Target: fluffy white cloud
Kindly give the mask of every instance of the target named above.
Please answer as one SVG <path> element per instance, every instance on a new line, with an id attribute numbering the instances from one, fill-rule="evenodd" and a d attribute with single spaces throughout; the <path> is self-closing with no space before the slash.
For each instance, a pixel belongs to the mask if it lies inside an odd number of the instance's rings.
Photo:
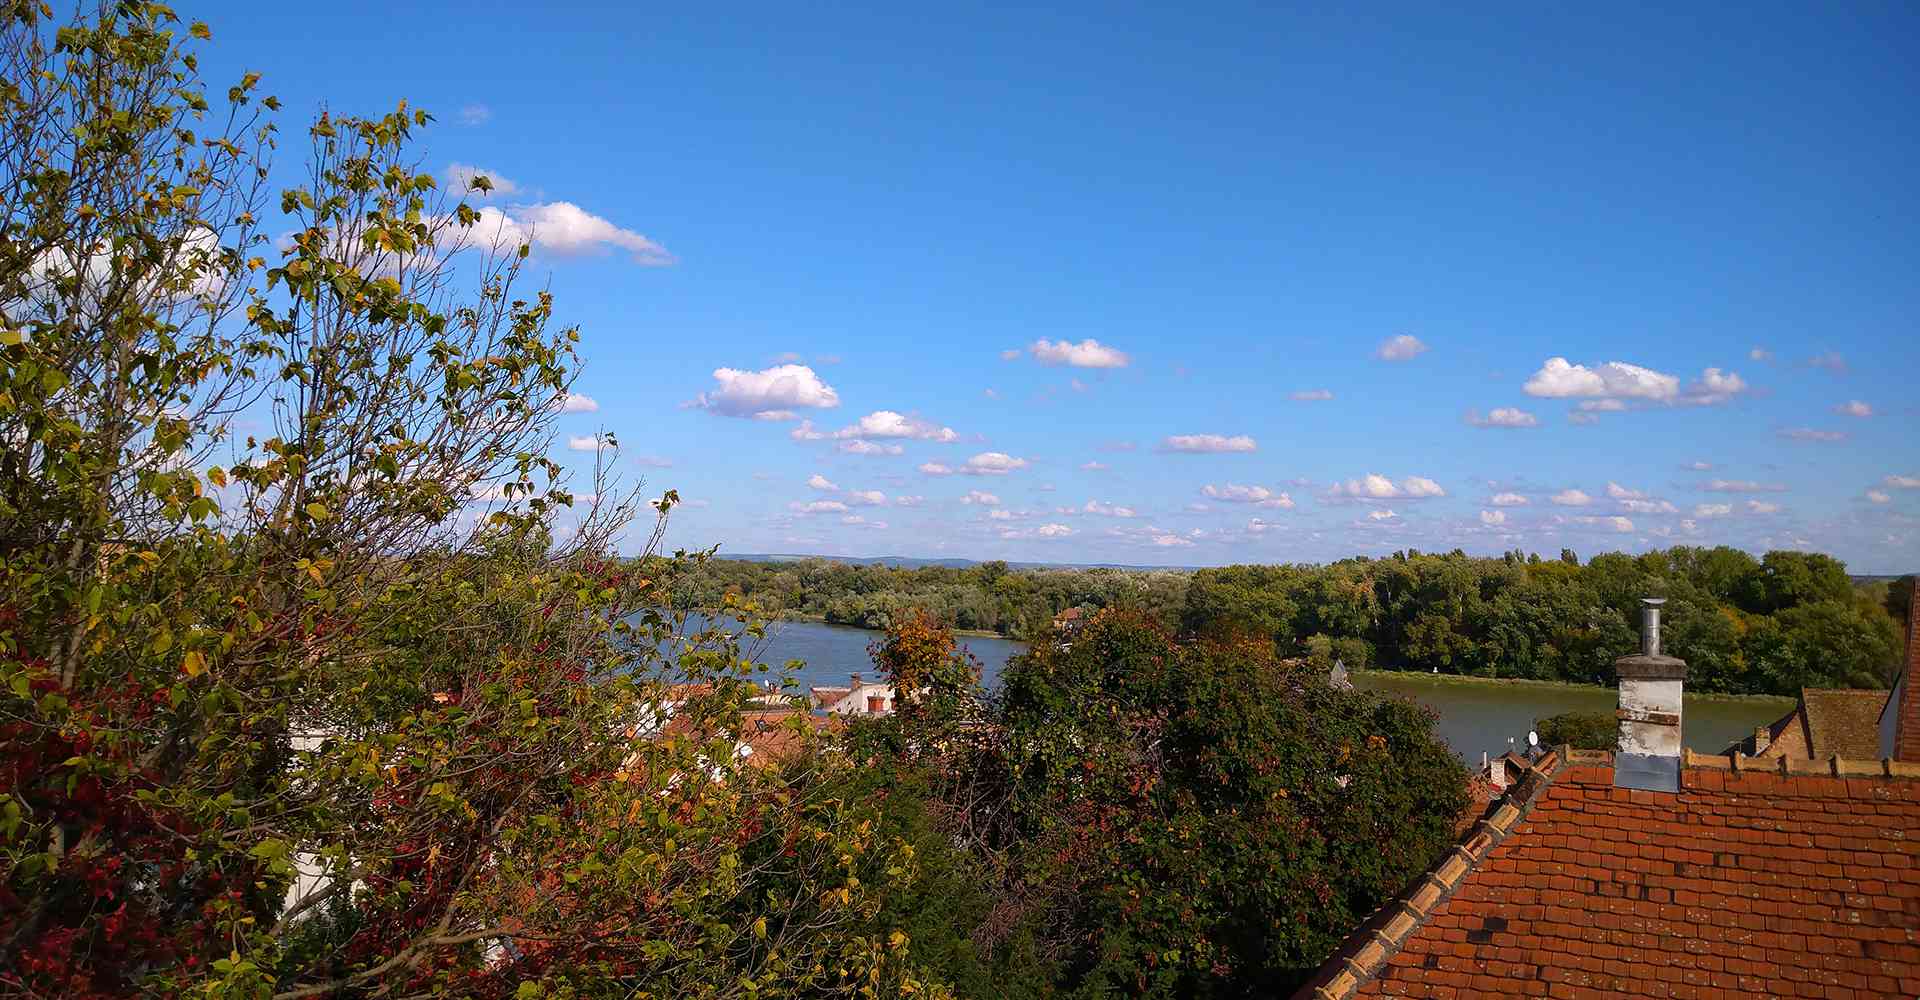
<path id="1" fill-rule="evenodd" d="M 984 452 L 973 456 L 960 465 L 957 470 L 960 474 L 975 475 L 1003 475 L 1029 466 L 1028 460 L 999 452 Z M 922 466 L 922 472 L 927 468 Z"/>
<path id="2" fill-rule="evenodd" d="M 988 517 L 990 520 L 1007 521 L 1015 519 L 1015 514 L 1009 510 L 1003 509 L 993 509 L 988 511 Z"/>
<path id="3" fill-rule="evenodd" d="M 1772 351 L 1763 347 L 1757 346 L 1750 350 L 1748 355 L 1749 359 L 1758 362 L 1769 362 L 1774 359 L 1774 355 Z"/>
<path id="4" fill-rule="evenodd" d="M 1842 415 L 1860 418 L 1872 417 L 1874 411 L 1869 403 L 1859 400 L 1850 400 L 1834 407 L 1834 412 Z"/>
<path id="5" fill-rule="evenodd" d="M 1500 507 L 1528 505 L 1530 501 L 1527 497 L 1513 492 L 1502 492 L 1492 496 L 1489 501 L 1492 505 Z"/>
<path id="6" fill-rule="evenodd" d="M 1056 538 L 1063 537 L 1073 534 L 1073 529 L 1066 525 L 1057 523 L 1048 523 L 1037 527 L 1033 532 L 1035 536 L 1045 538 Z"/>
<path id="7" fill-rule="evenodd" d="M 1176 435 L 1165 438 L 1162 444 L 1163 450 L 1175 452 L 1196 453 L 1215 453 L 1252 452 L 1257 450 L 1257 443 L 1251 436 L 1241 435 L 1196 434 L 1192 435 Z"/>
<path id="8" fill-rule="evenodd" d="M 1536 416 L 1531 413 L 1515 408 L 1503 407 L 1494 409 L 1484 416 L 1473 410 L 1469 410 L 1466 419 L 1471 426 L 1487 428 L 1527 428 L 1537 426 L 1539 422 Z"/>
<path id="9" fill-rule="evenodd" d="M 806 485 L 815 490 L 828 491 L 837 491 L 839 487 L 819 473 L 815 473 L 808 478 Z"/>
<path id="10" fill-rule="evenodd" d="M 882 444 L 859 439 L 850 439 L 838 442 L 836 449 L 842 453 L 866 456 L 890 456 L 904 454 L 903 446 L 895 444 Z"/>
<path id="11" fill-rule="evenodd" d="M 1562 506 L 1586 506 L 1592 502 L 1592 498 L 1582 491 L 1574 488 L 1570 488 L 1553 495 L 1549 498 L 1551 503 Z"/>
<path id="12" fill-rule="evenodd" d="M 1297 401 L 1323 401 L 1335 399 L 1334 393 L 1326 389 L 1298 390 L 1290 394 L 1290 398 Z"/>
<path id="13" fill-rule="evenodd" d="M 854 424 L 833 433 L 833 437 L 839 439 L 914 439 L 941 442 L 954 442 L 960 437 L 952 428 L 940 426 L 916 417 L 911 417 L 892 410 L 877 410 L 863 417 Z"/>
<path id="14" fill-rule="evenodd" d="M 1737 373 L 1723 371 L 1711 367 L 1704 370 L 1700 378 L 1691 383 L 1677 402 L 1689 405 L 1713 405 L 1725 402 L 1746 391 L 1750 388 Z"/>
<path id="15" fill-rule="evenodd" d="M 1266 487 L 1254 485 L 1250 486 L 1229 483 L 1223 486 L 1208 484 L 1202 487 L 1201 493 L 1211 499 L 1232 503 L 1249 503 L 1259 506 L 1283 509 L 1291 509 L 1296 505 L 1288 493 L 1273 491 Z"/>
<path id="16" fill-rule="evenodd" d="M 568 449 L 575 452 L 593 452 L 618 450 L 610 436 L 596 435 L 585 435 L 583 436 L 569 436 L 568 441 Z"/>
<path id="17" fill-rule="evenodd" d="M 856 505 L 877 506 L 885 504 L 887 500 L 886 495 L 878 490 L 848 490 L 845 495 L 848 501 Z"/>
<path id="18" fill-rule="evenodd" d="M 1607 362 L 1591 368 L 1573 364 L 1563 357 L 1552 357 L 1522 385 L 1528 395 L 1549 398 L 1605 397 L 1644 399 L 1660 401 L 1671 400 L 1679 394 L 1679 378 L 1625 362 Z"/>
<path id="19" fill-rule="evenodd" d="M 807 502 L 795 501 L 788 504 L 788 509 L 796 513 L 812 515 L 814 514 L 847 513 L 850 509 L 847 504 L 836 500 L 818 500 Z"/>
<path id="20" fill-rule="evenodd" d="M 671 265 L 675 259 L 664 247 L 639 233 L 622 228 L 569 202 L 559 201 L 506 207 L 482 206 L 468 234 L 476 245 L 510 247 L 527 244 L 540 251 L 564 256 L 603 252 L 610 248 L 628 251 L 635 263 L 647 266 Z"/>
<path id="21" fill-rule="evenodd" d="M 449 180 L 447 191 L 454 196 L 465 196 L 483 199 L 508 196 L 520 191 L 519 186 L 499 172 L 471 165 L 456 162 L 449 164 L 446 172 Z M 488 184 L 488 191 L 471 190 L 473 180 L 483 176 Z"/>
<path id="22" fill-rule="evenodd" d="M 1366 516 L 1369 520 L 1378 521 L 1383 521 L 1392 520 L 1398 517 L 1397 513 L 1390 509 L 1375 509 L 1368 511 Z"/>
<path id="23" fill-rule="evenodd" d="M 1845 441 L 1849 435 L 1845 432 L 1824 430 L 1802 427 L 1796 428 L 1784 429 L 1778 432 L 1780 436 L 1787 439 L 1805 443 L 1832 443 Z"/>
<path id="24" fill-rule="evenodd" d="M 1380 360 L 1395 362 L 1401 362 L 1411 360 L 1429 349 L 1427 345 L 1411 334 L 1402 334 L 1390 338 L 1382 342 L 1374 353 L 1374 357 Z"/>
<path id="25" fill-rule="evenodd" d="M 977 504 L 987 506 L 999 506 L 1002 501 L 997 495 L 978 490 L 970 490 L 966 495 L 960 498 L 960 504 Z"/>
<path id="26" fill-rule="evenodd" d="M 1621 509 L 1638 514 L 1673 514 L 1679 512 L 1677 507 L 1669 501 L 1664 500 L 1630 498 L 1619 500 Z"/>
<path id="27" fill-rule="evenodd" d="M 1035 340 L 1028 349 L 1037 360 L 1044 364 L 1091 368 L 1118 368 L 1127 366 L 1130 359 L 1125 353 L 1089 338 L 1078 343 L 1062 340 L 1057 342 L 1044 339 Z"/>
<path id="28" fill-rule="evenodd" d="M 1719 517 L 1731 514 L 1733 507 L 1729 504 L 1718 504 L 1702 503 L 1695 506 L 1693 510 L 1693 516 L 1698 518 Z"/>
<path id="29" fill-rule="evenodd" d="M 876 530 L 885 530 L 888 526 L 888 522 L 869 519 L 859 514 L 850 514 L 841 518 L 841 523 L 859 527 L 864 527 Z"/>
<path id="30" fill-rule="evenodd" d="M 952 475 L 954 470 L 945 464 L 936 462 L 927 462 L 918 466 L 918 471 L 931 476 L 945 476 Z"/>
<path id="31" fill-rule="evenodd" d="M 1605 528 L 1618 533 L 1629 533 L 1634 531 L 1634 524 L 1630 519 L 1623 516 L 1576 516 L 1569 519 L 1575 523 Z"/>
<path id="32" fill-rule="evenodd" d="M 1409 476 L 1396 483 L 1388 477 L 1375 473 L 1370 473 L 1363 477 L 1336 484 L 1329 490 L 1328 496 L 1367 500 L 1400 499 L 1418 499 L 1445 496 L 1447 492 L 1435 481 L 1426 477 Z"/>
<path id="33" fill-rule="evenodd" d="M 808 366 L 788 364 L 757 371 L 749 371 L 723 367 L 712 372 L 717 384 L 714 391 L 700 393 L 689 405 L 720 415 L 771 420 L 792 419 L 797 409 L 837 407 L 840 401 L 836 391 L 822 380 Z M 802 434 L 818 434 L 805 424 L 791 435 L 797 440 L 812 440 Z"/>
<path id="34" fill-rule="evenodd" d="M 1610 412 L 1619 412 L 1627 410 L 1627 404 L 1622 400 L 1617 398 L 1584 399 L 1577 404 L 1578 410 L 1587 413 Z"/>
<path id="35" fill-rule="evenodd" d="M 597 412 L 599 408 L 597 401 L 585 395 L 569 393 L 564 398 L 560 412 L 569 414 L 578 413 Z"/>
<path id="36" fill-rule="evenodd" d="M 1132 518 L 1136 516 L 1135 510 L 1129 507 L 1113 505 L 1091 499 L 1075 512 L 1095 515 L 1122 518 Z"/>
<path id="37" fill-rule="evenodd" d="M 924 497 L 919 495 L 901 495 L 894 498 L 894 505 L 902 507 L 917 507 L 924 503 Z"/>
<path id="38" fill-rule="evenodd" d="M 1761 515 L 1768 515 L 1780 512 L 1783 508 L 1780 504 L 1749 499 L 1745 504 L 1747 511 L 1752 514 Z"/>
<path id="39" fill-rule="evenodd" d="M 1712 479 L 1699 488 L 1708 492 L 1743 493 L 1784 492 L 1788 489 L 1784 484 L 1774 483 L 1765 483 L 1747 480 Z"/>
<path id="40" fill-rule="evenodd" d="M 1645 492 L 1628 488 L 1613 481 L 1609 481 L 1606 488 L 1607 497 L 1617 500 L 1642 499 L 1648 496 Z"/>
<path id="41" fill-rule="evenodd" d="M 1479 511 L 1479 519 L 1482 524 L 1489 527 L 1497 527 L 1505 524 L 1507 520 L 1506 512 L 1499 510 L 1483 510 Z"/>
<path id="42" fill-rule="evenodd" d="M 1872 502 L 1878 504 L 1884 504 L 1891 502 L 1891 495 L 1882 490 L 1876 489 L 1868 489 L 1865 494 L 1866 498 Z"/>

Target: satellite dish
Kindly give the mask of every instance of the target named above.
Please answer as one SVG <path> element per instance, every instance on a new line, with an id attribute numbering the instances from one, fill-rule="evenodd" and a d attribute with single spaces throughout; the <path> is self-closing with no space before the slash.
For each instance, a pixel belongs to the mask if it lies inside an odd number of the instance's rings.
<path id="1" fill-rule="evenodd" d="M 1530 748 L 1537 750 L 1539 745 L 1539 740 L 1537 732 L 1531 730 L 1528 734 L 1528 744 Z"/>

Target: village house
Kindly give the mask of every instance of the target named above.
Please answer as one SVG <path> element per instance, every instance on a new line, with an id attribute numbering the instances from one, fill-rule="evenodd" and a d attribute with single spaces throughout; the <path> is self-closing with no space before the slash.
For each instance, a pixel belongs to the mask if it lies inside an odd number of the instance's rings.
<path id="1" fill-rule="evenodd" d="M 817 686 L 810 689 L 814 709 L 834 715 L 877 716 L 890 714 L 896 707 L 895 693 L 891 684 L 876 680 L 865 680 L 861 673 L 852 673 L 847 687 Z"/>
<path id="2" fill-rule="evenodd" d="M 1876 759 L 1883 756 L 1879 726 L 1884 707 L 1891 702 L 1886 691 L 1803 688 L 1795 709 L 1770 725 L 1756 728 L 1754 734 L 1728 748 L 1727 752 L 1760 758 L 1823 758 Z"/>
<path id="3" fill-rule="evenodd" d="M 1896 751 L 1875 759 L 1800 756 L 1698 755 L 1681 747 L 1685 662 L 1660 654 L 1658 603 L 1649 601 L 1640 654 L 1618 660 L 1620 751 L 1611 753 L 1555 749 L 1521 767 L 1517 781 L 1472 824 L 1455 850 L 1359 928 L 1296 996 L 1326 1000 L 1354 997 L 1920 997 L 1920 762 Z M 1789 739 L 1796 715 L 1809 751 L 1859 746 L 1822 717 L 1818 695 L 1797 708 L 1778 735 Z M 1886 746 L 1920 748 L 1920 697 L 1910 705 L 1898 691 L 1887 702 Z M 1911 613 L 1901 688 L 1911 693 L 1920 659 Z"/>

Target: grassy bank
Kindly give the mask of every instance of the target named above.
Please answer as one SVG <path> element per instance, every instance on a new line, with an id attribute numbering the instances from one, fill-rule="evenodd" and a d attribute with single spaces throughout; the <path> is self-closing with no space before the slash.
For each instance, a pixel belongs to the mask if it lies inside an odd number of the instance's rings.
<path id="1" fill-rule="evenodd" d="M 1501 678 L 1370 668 L 1363 671 L 1354 671 L 1355 676 L 1378 676 L 1436 685 L 1508 687 L 1527 687 L 1551 690 L 1571 690 L 1614 691 L 1613 686 L 1562 681 L 1516 678 Z M 1734 694 L 1701 692 L 1689 690 L 1686 697 L 1741 703 L 1773 703 L 1788 707 L 1797 701 L 1793 696 L 1765 694 Z"/>

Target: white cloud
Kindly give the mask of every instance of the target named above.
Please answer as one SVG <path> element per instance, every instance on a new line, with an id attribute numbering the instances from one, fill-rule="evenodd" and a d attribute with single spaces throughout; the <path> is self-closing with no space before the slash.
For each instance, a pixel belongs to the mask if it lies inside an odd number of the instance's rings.
<path id="1" fill-rule="evenodd" d="M 1054 538 L 1063 537 L 1073 534 L 1073 529 L 1066 525 L 1057 523 L 1048 523 L 1034 529 L 1034 535 L 1045 538 Z"/>
<path id="2" fill-rule="evenodd" d="M 1469 425 L 1486 428 L 1526 428 L 1538 426 L 1539 421 L 1534 414 L 1515 408 L 1504 407 L 1494 409 L 1483 417 L 1477 411 L 1469 410 L 1466 419 Z"/>
<path id="3" fill-rule="evenodd" d="M 956 469 L 960 474 L 975 475 L 1004 475 L 1016 470 L 1028 467 L 1028 460 L 999 452 L 984 452 L 973 456 Z M 922 471 L 926 471 L 926 466 L 922 465 Z"/>
<path id="4" fill-rule="evenodd" d="M 982 390 L 982 395 L 988 399 L 998 399 L 1000 394 L 995 388 L 989 387 Z"/>
<path id="5" fill-rule="evenodd" d="M 1050 365 L 1066 365 L 1085 368 L 1118 368 L 1127 366 L 1130 359 L 1125 353 L 1090 338 L 1077 343 L 1063 340 L 1056 342 L 1041 338 L 1029 345 L 1028 349 L 1039 362 Z"/>
<path id="6" fill-rule="evenodd" d="M 887 500 L 886 495 L 878 490 L 849 490 L 844 494 L 848 501 L 856 505 L 875 506 L 884 505 Z"/>
<path id="7" fill-rule="evenodd" d="M 1671 400 L 1679 394 L 1679 378 L 1625 362 L 1607 362 L 1591 368 L 1570 363 L 1563 357 L 1552 357 L 1523 384 L 1523 391 L 1532 396 L 1550 398 L 1604 397 L 1646 399 L 1660 401 Z"/>
<path id="8" fill-rule="evenodd" d="M 1725 402 L 1746 391 L 1750 388 L 1737 373 L 1723 371 L 1711 367 L 1704 370 L 1700 378 L 1691 383 L 1677 402 L 1688 405 L 1714 405 Z"/>
<path id="9" fill-rule="evenodd" d="M 814 473 L 808 479 L 805 484 L 813 489 L 823 491 L 837 491 L 839 487 L 819 473 Z"/>
<path id="10" fill-rule="evenodd" d="M 1208 484 L 1202 487 L 1201 493 L 1211 499 L 1232 503 L 1250 503 L 1258 506 L 1293 510 L 1295 503 L 1287 492 L 1274 492 L 1266 487 L 1254 485 L 1250 486 L 1229 483 L 1223 486 Z"/>
<path id="11" fill-rule="evenodd" d="M 966 495 L 960 498 L 960 504 L 977 504 L 987 506 L 999 506 L 1002 501 L 997 495 L 978 490 L 970 490 Z"/>
<path id="12" fill-rule="evenodd" d="M 1732 506 L 1728 504 L 1716 504 L 1702 503 L 1695 506 L 1693 510 L 1693 516 L 1699 518 L 1728 516 L 1732 511 Z"/>
<path id="13" fill-rule="evenodd" d="M 1898 475 L 1890 474 L 1883 478 L 1884 485 L 1894 488 L 1907 489 L 1913 489 L 1920 488 L 1920 476 Z"/>
<path id="14" fill-rule="evenodd" d="M 1769 362 L 1774 359 L 1774 355 L 1772 351 L 1763 347 L 1757 346 L 1750 350 L 1748 355 L 1749 359 L 1758 362 Z"/>
<path id="15" fill-rule="evenodd" d="M 1334 393 L 1326 389 L 1298 390 L 1290 394 L 1290 398 L 1297 401 L 1323 401 L 1335 399 Z"/>
<path id="16" fill-rule="evenodd" d="M 1197 434 L 1193 435 L 1176 435 L 1165 438 L 1161 446 L 1165 451 L 1192 453 L 1217 453 L 1250 452 L 1257 450 L 1255 439 L 1246 435 Z"/>
<path id="17" fill-rule="evenodd" d="M 943 476 L 952 475 L 954 470 L 945 464 L 936 462 L 927 462 L 918 466 L 918 470 L 924 474 L 932 476 Z"/>
<path id="18" fill-rule="evenodd" d="M 460 124 L 467 126 L 477 126 L 485 124 L 491 119 L 492 115 L 491 109 L 486 105 L 481 103 L 472 103 L 462 107 L 457 114 L 457 119 Z"/>
<path id="19" fill-rule="evenodd" d="M 712 372 L 718 386 L 712 393 L 700 393 L 689 405 L 723 416 L 763 419 L 791 419 L 796 409 L 837 407 L 840 401 L 836 391 L 819 378 L 811 368 L 803 365 L 780 365 L 757 372 L 722 367 Z M 797 440 L 814 439 L 802 434 L 817 434 L 804 424 L 791 435 Z"/>
<path id="20" fill-rule="evenodd" d="M 988 511 L 988 517 L 991 520 L 1004 521 L 1014 520 L 1016 516 L 1013 512 L 1005 509 L 993 509 Z"/>
<path id="21" fill-rule="evenodd" d="M 1592 498 L 1581 490 L 1570 488 L 1550 497 L 1550 503 L 1561 506 L 1586 506 L 1592 502 Z"/>
<path id="22" fill-rule="evenodd" d="M 1613 481 L 1609 481 L 1606 488 L 1607 497 L 1617 500 L 1640 499 L 1648 496 L 1644 492 L 1627 488 Z"/>
<path id="23" fill-rule="evenodd" d="M 1784 492 L 1788 489 L 1784 484 L 1774 483 L 1765 483 L 1747 480 L 1712 479 L 1699 488 L 1708 492 L 1745 493 Z"/>
<path id="24" fill-rule="evenodd" d="M 894 505 L 902 507 L 916 507 L 924 504 L 924 497 L 919 495 L 901 495 L 894 498 Z"/>
<path id="25" fill-rule="evenodd" d="M 835 432 L 831 435 L 838 439 L 912 439 L 951 443 L 960 437 L 952 428 L 940 426 L 916 417 L 911 417 L 892 410 L 879 410 L 868 414 L 852 425 Z"/>
<path id="26" fill-rule="evenodd" d="M 1136 516 L 1136 511 L 1129 507 L 1113 505 L 1090 499 L 1085 505 L 1078 509 L 1077 513 L 1081 513 L 1120 518 L 1132 518 Z"/>
<path id="27" fill-rule="evenodd" d="M 1891 496 L 1887 492 L 1877 489 L 1868 489 L 1865 494 L 1866 498 L 1872 502 L 1878 504 L 1884 504 L 1891 502 Z"/>
<path id="28" fill-rule="evenodd" d="M 1677 507 L 1669 501 L 1663 500 L 1628 498 L 1619 501 L 1621 508 L 1631 513 L 1642 514 L 1673 514 L 1679 512 Z"/>
<path id="29" fill-rule="evenodd" d="M 1779 436 L 1787 439 L 1805 443 L 1832 443 L 1844 441 L 1848 438 L 1847 432 L 1822 430 L 1811 428 L 1802 427 L 1796 428 L 1784 429 L 1778 432 Z"/>
<path id="30" fill-rule="evenodd" d="M 1397 513 L 1390 509 L 1376 509 L 1368 511 L 1366 516 L 1369 520 L 1378 521 L 1392 520 L 1398 517 Z"/>
<path id="31" fill-rule="evenodd" d="M 1715 467 L 1710 463 L 1697 460 L 1686 464 L 1683 468 L 1690 471 L 1710 471 Z"/>
<path id="32" fill-rule="evenodd" d="M 812 514 L 847 513 L 850 509 L 847 504 L 834 500 L 819 500 L 807 502 L 794 501 L 788 504 L 789 510 L 802 514 L 814 515 Z"/>
<path id="33" fill-rule="evenodd" d="M 564 398 L 560 412 L 569 414 L 595 412 L 599 411 L 599 404 L 592 398 L 584 395 L 569 393 Z"/>
<path id="34" fill-rule="evenodd" d="M 505 208 L 486 206 L 479 208 L 470 232 L 473 242 L 482 246 L 496 244 L 509 247 L 528 244 L 536 250 L 563 256 L 604 252 L 609 249 L 627 250 L 635 263 L 647 266 L 662 266 L 674 263 L 674 257 L 661 245 L 637 232 L 622 228 L 571 203 L 563 201 L 509 206 Z"/>
<path id="35" fill-rule="evenodd" d="M 1382 342 L 1373 354 L 1376 359 L 1393 362 L 1401 362 L 1411 360 L 1429 349 L 1427 345 L 1411 334 L 1402 334 L 1390 338 Z"/>
<path id="36" fill-rule="evenodd" d="M 1834 412 L 1842 415 L 1860 418 L 1867 418 L 1872 416 L 1874 412 L 1870 404 L 1860 400 L 1851 400 L 1834 407 Z"/>
<path id="37" fill-rule="evenodd" d="M 1483 510 L 1479 511 L 1479 519 L 1482 524 L 1489 527 L 1497 527 L 1505 524 L 1507 520 L 1506 512 L 1499 510 Z"/>
<path id="38" fill-rule="evenodd" d="M 1492 505 L 1501 507 L 1526 505 L 1531 502 L 1527 497 L 1513 492 L 1502 492 L 1492 496 L 1489 501 Z"/>
<path id="39" fill-rule="evenodd" d="M 1418 476 L 1409 476 L 1397 483 L 1385 476 L 1375 473 L 1370 473 L 1363 477 L 1336 484 L 1329 490 L 1329 496 L 1368 500 L 1397 499 L 1405 498 L 1416 499 L 1445 496 L 1445 490 L 1434 480 Z"/>
<path id="40" fill-rule="evenodd" d="M 1780 512 L 1783 508 L 1780 504 L 1749 499 L 1745 504 L 1747 511 L 1752 514 L 1761 515 L 1768 515 Z"/>
<path id="41" fill-rule="evenodd" d="M 448 190 L 453 196 L 467 195 L 478 198 L 506 197 L 521 190 L 517 184 L 496 171 L 457 162 L 449 164 L 446 172 L 449 179 Z M 486 191 L 471 190 L 474 178 L 484 177 L 490 188 Z"/>
<path id="42" fill-rule="evenodd" d="M 1621 516 L 1576 516 L 1569 519 L 1575 523 L 1603 527 L 1618 533 L 1629 533 L 1634 531 L 1634 523 L 1628 518 Z"/>
<path id="43" fill-rule="evenodd" d="M 888 526 L 888 522 L 883 521 L 871 520 L 859 514 L 850 514 L 841 518 L 841 523 L 854 526 L 870 528 L 876 530 L 885 530 Z"/>
<path id="44" fill-rule="evenodd" d="M 1082 464 L 1079 468 L 1083 471 L 1095 472 L 1109 470 L 1109 465 L 1098 461 L 1089 461 Z"/>
<path id="45" fill-rule="evenodd" d="M 850 439 L 838 442 L 836 449 L 842 453 L 866 456 L 888 456 L 904 454 L 903 446 L 895 444 L 881 444 L 860 439 Z"/>
<path id="46" fill-rule="evenodd" d="M 568 437 L 568 449 L 575 452 L 593 452 L 618 450 L 610 435 L 582 435 Z"/>
<path id="47" fill-rule="evenodd" d="M 1001 351 L 1000 356 L 1002 360 L 1009 361 L 1015 360 L 1020 357 L 1022 352 L 1018 349 L 1010 349 Z"/>
<path id="48" fill-rule="evenodd" d="M 1845 374 L 1849 367 L 1844 358 L 1836 352 L 1830 351 L 1810 358 L 1807 363 L 1809 366 L 1825 370 L 1835 374 Z"/>

